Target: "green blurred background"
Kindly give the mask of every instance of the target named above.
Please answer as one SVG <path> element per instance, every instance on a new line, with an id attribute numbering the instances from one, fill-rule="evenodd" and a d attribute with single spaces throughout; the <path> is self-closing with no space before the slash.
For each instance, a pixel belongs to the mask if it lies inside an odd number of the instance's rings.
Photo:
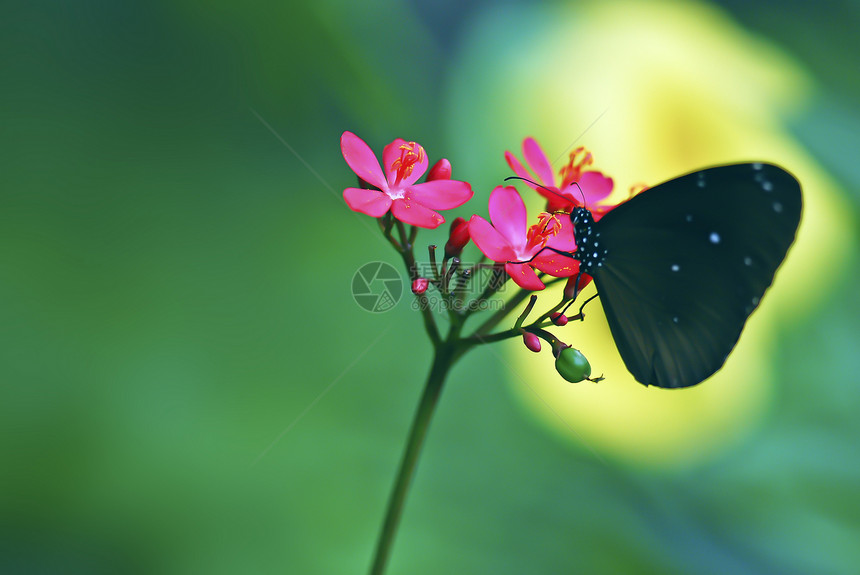
<path id="1" fill-rule="evenodd" d="M 0 573 L 365 573 L 398 460 L 431 354 L 418 317 L 404 302 L 388 314 L 368 314 L 350 296 L 351 276 L 363 262 L 398 259 L 343 202 L 339 192 L 354 181 L 339 152 L 339 136 L 349 128 L 378 150 L 397 136 L 421 142 L 432 158 L 450 157 L 456 177 L 473 182 L 478 203 L 458 213 L 485 213 L 485 197 L 507 172 L 500 155 L 529 135 L 562 141 L 508 114 L 504 89 L 484 103 L 489 84 L 503 77 L 540 108 L 555 79 L 531 73 L 527 59 L 495 58 L 517 34 L 539 39 L 558 10 L 587 24 L 589 4 L 389 1 L 296 3 L 172 2 L 5 2 L 0 23 L 0 318 Z M 860 567 L 860 393 L 857 388 L 860 311 L 856 250 L 860 179 L 859 4 L 724 0 L 709 6 L 747 36 L 770 45 L 808 77 L 806 96 L 782 128 L 838 185 L 851 227 L 840 235 L 845 252 L 836 263 L 804 270 L 829 297 L 777 336 L 769 363 L 779 381 L 762 422 L 742 440 L 714 456 L 665 467 L 640 465 L 553 434 L 523 403 L 519 383 L 491 352 L 477 350 L 457 365 L 442 398 L 406 509 L 390 573 L 853 573 Z M 442 231 L 421 234 L 422 243 L 445 242 Z M 459 121 L 466 109 L 487 132 Z M 659 8 L 684 11 L 691 3 L 677 2 Z M 738 87 L 724 81 L 727 98 Z M 590 91 L 585 77 L 576 91 Z"/>

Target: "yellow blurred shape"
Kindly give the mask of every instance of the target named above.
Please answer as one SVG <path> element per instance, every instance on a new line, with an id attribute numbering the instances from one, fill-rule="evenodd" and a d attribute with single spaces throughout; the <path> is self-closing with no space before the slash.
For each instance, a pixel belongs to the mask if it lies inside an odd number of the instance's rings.
<path id="1" fill-rule="evenodd" d="M 615 191 L 623 196 L 633 183 L 653 184 L 708 165 L 755 160 L 774 162 L 790 170 L 802 183 L 805 206 L 797 241 L 762 304 L 749 321 L 739 343 L 724 368 L 704 384 L 681 391 L 642 387 L 630 376 L 617 353 L 597 301 L 589 305 L 588 319 L 554 331 L 565 341 L 585 352 L 596 376 L 604 372 L 606 380 L 597 385 L 587 382 L 571 385 L 556 374 L 550 357 L 515 352 L 520 373 L 530 373 L 529 388 L 514 381 L 514 388 L 546 423 L 566 437 L 580 436 L 593 450 L 646 466 L 681 466 L 714 456 L 746 436 L 765 413 L 773 394 L 772 341 L 776 331 L 788 329 L 827 297 L 828 273 L 847 258 L 849 237 L 853 237 L 845 208 L 833 182 L 786 130 L 785 118 L 802 110 L 812 91 L 812 82 L 798 65 L 776 47 L 740 28 L 718 9 L 695 2 L 603 2 L 554 14 L 538 42 L 509 44 L 519 63 L 537 78 L 552 80 L 526 94 L 521 86 L 509 95 L 519 122 L 532 126 L 532 133 L 561 164 L 568 148 L 584 144 L 596 155 L 595 167 L 615 178 Z M 602 113 L 606 112 L 579 141 L 571 141 Z M 727 211 L 745 208 L 727 205 Z"/>

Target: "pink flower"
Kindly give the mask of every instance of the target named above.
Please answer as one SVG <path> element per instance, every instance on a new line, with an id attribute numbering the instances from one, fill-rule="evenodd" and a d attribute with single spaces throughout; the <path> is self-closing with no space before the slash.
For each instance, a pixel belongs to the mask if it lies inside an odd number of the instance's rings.
<path id="1" fill-rule="evenodd" d="M 542 290 L 544 286 L 534 269 L 559 277 L 575 276 L 579 270 L 579 261 L 544 248 L 548 246 L 569 253 L 575 251 L 576 247 L 573 238 L 573 227 L 568 216 L 545 213 L 540 215 L 538 223 L 527 228 L 527 215 L 524 202 L 515 188 L 498 186 L 491 194 L 489 201 L 489 212 L 492 225 L 480 216 L 473 215 L 469 223 L 469 231 L 472 239 L 484 255 L 496 262 L 504 262 L 506 272 L 520 287 L 531 290 Z"/>
<path id="2" fill-rule="evenodd" d="M 538 186 L 525 182 L 531 187 L 548 199 L 547 211 L 553 212 L 560 211 L 571 212 L 573 207 L 583 206 L 589 209 L 597 220 L 614 205 L 603 203 L 613 190 L 613 180 L 598 171 L 583 171 L 594 162 L 592 155 L 583 147 L 579 147 L 570 153 L 568 164 L 559 170 L 558 185 L 550 161 L 534 138 L 528 137 L 523 142 L 523 152 L 525 159 L 533 174 L 529 173 L 512 153 L 506 152 L 505 157 L 512 170 L 519 176 L 537 182 Z"/>
<path id="3" fill-rule="evenodd" d="M 345 131 L 341 139 L 341 148 L 345 160 L 358 177 L 378 189 L 347 188 L 342 195 L 351 209 L 374 217 L 381 217 L 390 210 L 394 217 L 405 223 L 424 228 L 436 228 L 446 220 L 434 210 L 452 209 L 460 206 L 470 199 L 473 193 L 468 183 L 450 179 L 450 168 L 446 159 L 434 173 L 437 179 L 418 184 L 414 183 L 428 170 L 428 158 L 423 148 L 418 143 L 396 139 L 384 148 L 383 157 L 384 173 L 370 147 L 353 133 Z"/>

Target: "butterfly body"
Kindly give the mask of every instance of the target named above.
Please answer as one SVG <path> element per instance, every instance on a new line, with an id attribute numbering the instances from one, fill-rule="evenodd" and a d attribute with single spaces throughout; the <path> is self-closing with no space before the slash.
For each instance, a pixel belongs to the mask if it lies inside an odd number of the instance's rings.
<path id="1" fill-rule="evenodd" d="M 800 184 L 785 170 L 771 164 L 748 163 L 715 167 L 691 173 L 650 188 L 612 210 L 596 222 L 587 208 L 575 208 L 571 215 L 578 250 L 572 256 L 580 262 L 580 271 L 592 275 L 616 345 L 628 369 L 640 383 L 666 388 L 687 387 L 701 382 L 720 368 L 738 340 L 747 319 L 760 302 L 795 237 L 802 206 Z"/>

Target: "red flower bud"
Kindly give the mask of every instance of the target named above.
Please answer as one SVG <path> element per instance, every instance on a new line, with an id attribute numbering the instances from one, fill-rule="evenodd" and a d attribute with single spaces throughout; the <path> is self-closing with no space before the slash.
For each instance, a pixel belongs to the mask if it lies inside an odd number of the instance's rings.
<path id="1" fill-rule="evenodd" d="M 413 280 L 411 288 L 413 293 L 417 295 L 420 295 L 426 292 L 429 286 L 429 280 L 426 278 L 420 277 Z"/>
<path id="2" fill-rule="evenodd" d="M 442 158 L 432 167 L 426 178 L 427 182 L 435 180 L 450 180 L 451 178 L 452 170 L 450 162 L 446 159 Z"/>
<path id="3" fill-rule="evenodd" d="M 554 312 L 556 313 L 551 314 L 550 318 L 553 323 L 557 326 L 565 326 L 568 322 L 568 317 L 563 314 L 559 312 Z"/>
<path id="4" fill-rule="evenodd" d="M 469 223 L 461 217 L 456 217 L 451 224 L 449 238 L 445 246 L 445 258 L 457 257 L 461 254 L 463 249 L 470 239 L 469 228 Z"/>
<path id="5" fill-rule="evenodd" d="M 539 352 L 541 348 L 541 342 L 538 336 L 530 332 L 523 332 L 523 341 L 526 347 L 531 351 L 535 352 Z"/>
<path id="6" fill-rule="evenodd" d="M 591 282 L 592 278 L 590 275 L 583 273 L 584 274 L 579 274 L 569 277 L 564 290 L 564 296 L 565 300 L 571 299 L 580 292 Z M 578 276 L 580 278 L 577 287 L 573 286 Z"/>

